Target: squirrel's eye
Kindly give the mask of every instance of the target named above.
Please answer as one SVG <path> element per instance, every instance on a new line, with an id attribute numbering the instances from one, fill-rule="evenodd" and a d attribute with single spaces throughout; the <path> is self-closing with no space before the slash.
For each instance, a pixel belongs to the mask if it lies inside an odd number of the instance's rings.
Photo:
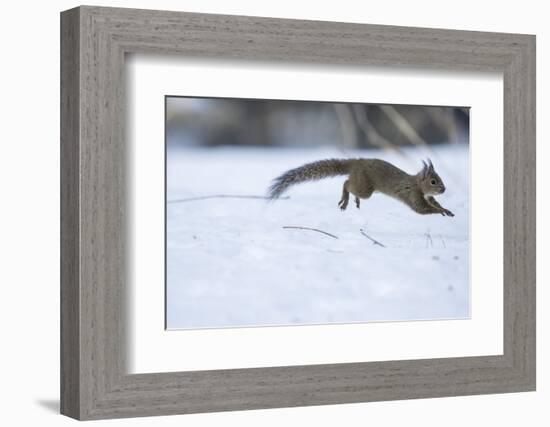
<path id="1" fill-rule="evenodd" d="M 437 180 L 433 179 L 430 181 L 431 185 L 436 185 L 436 181 Z"/>

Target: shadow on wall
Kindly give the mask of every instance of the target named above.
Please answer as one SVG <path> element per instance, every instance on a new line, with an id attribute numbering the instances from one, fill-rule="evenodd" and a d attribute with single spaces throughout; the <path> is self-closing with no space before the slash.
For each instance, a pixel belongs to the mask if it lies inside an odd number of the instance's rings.
<path id="1" fill-rule="evenodd" d="M 53 412 L 59 414 L 60 412 L 60 401 L 57 399 L 39 399 L 35 401 L 36 404 L 49 411 L 49 412 Z"/>

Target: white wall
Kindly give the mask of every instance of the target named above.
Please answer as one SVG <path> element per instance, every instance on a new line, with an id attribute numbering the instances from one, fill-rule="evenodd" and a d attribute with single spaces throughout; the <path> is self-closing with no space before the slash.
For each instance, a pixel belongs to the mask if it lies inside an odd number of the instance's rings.
<path id="1" fill-rule="evenodd" d="M 47 2 L 6 2 L 2 8 L 2 57 L 0 88 L 1 115 L 0 126 L 0 276 L 0 286 L 7 291 L 1 300 L 2 342 L 1 360 L 4 370 L 0 382 L 2 425 L 69 425 L 70 420 L 57 414 L 58 397 L 59 323 L 59 184 L 59 11 L 76 6 L 77 2 L 60 0 Z M 520 2 L 487 2 L 464 0 L 459 2 L 425 1 L 360 1 L 340 0 L 335 2 L 307 1 L 202 0 L 184 1 L 96 1 L 100 5 L 311 19 L 538 34 L 538 194 L 538 218 L 548 217 L 548 169 L 542 167 L 550 161 L 548 145 L 541 143 L 550 137 L 548 124 L 542 120 L 550 115 L 547 77 L 550 73 L 550 30 L 543 2 L 527 0 Z M 528 393 L 285 409 L 112 421 L 110 425 L 180 425 L 184 423 L 188 426 L 240 425 L 244 426 L 314 424 L 321 426 L 362 425 L 462 426 L 480 422 L 503 426 L 523 424 L 538 426 L 547 425 L 541 418 L 548 413 L 547 405 L 550 400 L 550 374 L 547 363 L 550 335 L 545 325 L 549 320 L 549 292 L 541 285 L 550 283 L 548 271 L 542 264 L 548 256 L 547 224 L 539 220 L 538 319 L 538 392 Z"/>

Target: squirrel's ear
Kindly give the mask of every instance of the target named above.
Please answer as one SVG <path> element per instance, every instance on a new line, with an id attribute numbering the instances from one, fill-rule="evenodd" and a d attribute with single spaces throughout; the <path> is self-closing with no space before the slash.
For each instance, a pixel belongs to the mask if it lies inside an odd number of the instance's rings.
<path id="1" fill-rule="evenodd" d="M 423 177 L 426 177 L 428 175 L 429 167 L 427 163 L 423 160 L 422 159 L 423 167 L 423 168 L 421 172 Z"/>
<path id="2" fill-rule="evenodd" d="M 434 169 L 433 163 L 432 163 L 431 159 L 428 158 L 427 160 L 428 160 L 429 169 L 433 171 Z"/>

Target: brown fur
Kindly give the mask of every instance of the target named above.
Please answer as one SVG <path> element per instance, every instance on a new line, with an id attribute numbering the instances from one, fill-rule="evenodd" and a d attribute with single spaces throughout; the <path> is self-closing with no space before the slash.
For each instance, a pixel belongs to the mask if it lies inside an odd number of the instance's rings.
<path id="1" fill-rule="evenodd" d="M 354 195 L 356 207 L 360 209 L 360 199 L 367 199 L 376 191 L 394 198 L 408 205 L 411 209 L 420 214 L 428 214 L 437 213 L 447 216 L 455 216 L 452 212 L 442 207 L 432 195 L 444 193 L 445 187 L 440 177 L 435 171 L 431 161 L 423 162 L 423 169 L 415 175 L 410 175 L 388 162 L 377 159 L 329 159 L 310 163 L 288 171 L 275 179 L 269 190 L 269 198 L 274 199 L 279 197 L 291 186 L 300 183 L 341 175 L 349 175 L 344 183 L 341 198 L 338 204 L 341 209 L 345 210 L 349 202 L 350 193 Z"/>

